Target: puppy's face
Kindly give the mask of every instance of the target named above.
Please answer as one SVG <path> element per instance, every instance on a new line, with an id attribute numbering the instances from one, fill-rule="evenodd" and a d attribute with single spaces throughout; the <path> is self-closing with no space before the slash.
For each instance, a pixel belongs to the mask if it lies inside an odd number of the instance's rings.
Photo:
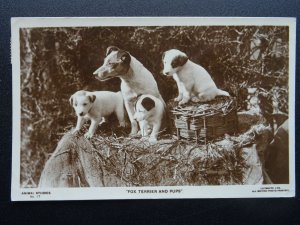
<path id="1" fill-rule="evenodd" d="M 154 100 L 148 97 L 146 97 L 144 98 L 138 99 L 137 103 L 136 104 L 136 110 L 134 115 L 134 119 L 138 121 L 142 121 L 145 120 L 150 117 L 153 109 L 154 109 L 155 105 L 155 104 Z"/>
<path id="2" fill-rule="evenodd" d="M 130 63 L 131 59 L 129 53 L 114 46 L 112 46 L 107 48 L 106 57 L 102 66 L 96 70 L 93 74 L 96 75 L 96 79 L 103 81 L 114 77 L 121 76 L 127 73 L 130 67 Z"/>
<path id="3" fill-rule="evenodd" d="M 172 76 L 173 74 L 178 72 L 181 68 L 181 67 L 185 65 L 185 64 L 188 60 L 188 58 L 185 53 L 182 52 L 176 49 L 172 49 L 165 52 L 164 53 L 162 57 L 163 65 L 164 65 L 163 74 L 167 76 Z"/>
<path id="4" fill-rule="evenodd" d="M 69 100 L 71 105 L 72 105 L 75 110 L 77 116 L 85 116 L 90 110 L 96 98 L 96 96 L 94 95 L 90 95 L 83 91 L 80 91 L 71 96 Z"/>

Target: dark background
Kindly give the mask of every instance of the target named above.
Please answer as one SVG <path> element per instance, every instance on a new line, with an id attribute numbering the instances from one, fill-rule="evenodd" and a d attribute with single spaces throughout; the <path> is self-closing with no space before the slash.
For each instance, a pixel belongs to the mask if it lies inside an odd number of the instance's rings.
<path id="1" fill-rule="evenodd" d="M 9 40 L 10 40 L 10 17 L 55 16 L 264 16 L 297 17 L 300 11 L 299 2 L 295 0 L 282 0 L 278 1 L 266 0 L 262 1 L 254 0 L 240 1 L 236 0 L 186 1 L 111 1 L 53 1 L 0 1 L 0 26 L 1 30 L 0 39 L 0 72 L 1 97 L 0 102 L 1 121 L 0 164 L 1 183 L 0 190 L 0 224 L 146 224 L 233 224 L 300 224 L 300 219 L 298 215 L 300 210 L 300 204 L 299 197 L 291 199 L 221 199 L 207 200 L 203 199 L 187 200 L 131 200 L 97 201 L 42 202 L 17 202 L 11 203 L 10 197 L 11 161 L 12 87 Z M 297 142 L 296 144 L 296 171 L 299 171 L 298 160 L 299 156 Z M 300 82 L 296 77 L 296 86 Z M 296 141 L 298 136 L 297 127 L 296 128 Z M 297 172 L 296 180 L 300 179 Z M 298 121 L 296 112 L 296 125 Z M 297 56 L 296 62 L 300 60 Z"/>

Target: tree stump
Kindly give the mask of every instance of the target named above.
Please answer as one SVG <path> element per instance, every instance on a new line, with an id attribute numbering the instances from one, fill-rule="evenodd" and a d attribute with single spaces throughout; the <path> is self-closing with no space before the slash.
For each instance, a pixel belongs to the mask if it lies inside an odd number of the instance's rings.
<path id="1" fill-rule="evenodd" d="M 39 187 L 100 187 L 120 183 L 117 177 L 111 176 L 108 177 L 101 165 L 101 160 L 90 142 L 83 137 L 78 137 L 70 133 L 66 133 L 62 138 L 58 144 L 56 149 L 52 155 L 46 163 L 46 164 L 40 178 Z"/>

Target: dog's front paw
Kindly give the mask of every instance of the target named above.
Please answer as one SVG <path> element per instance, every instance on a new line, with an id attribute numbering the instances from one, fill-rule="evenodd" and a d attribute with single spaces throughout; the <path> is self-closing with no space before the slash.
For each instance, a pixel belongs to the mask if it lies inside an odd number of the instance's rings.
<path id="1" fill-rule="evenodd" d="M 141 136 L 141 133 L 139 132 L 132 132 L 128 135 L 131 137 L 137 137 Z"/>
<path id="2" fill-rule="evenodd" d="M 93 137 L 93 134 L 88 132 L 86 133 L 85 133 L 84 137 L 87 139 L 89 139 Z"/>
<path id="3" fill-rule="evenodd" d="M 146 141 L 148 138 L 145 136 L 144 136 L 140 138 L 140 141 Z"/>
<path id="4" fill-rule="evenodd" d="M 122 127 L 126 127 L 126 123 L 127 122 L 123 121 L 119 123 L 119 126 Z"/>
<path id="5" fill-rule="evenodd" d="M 184 99 L 182 100 L 177 104 L 182 105 L 183 105 L 187 103 L 188 103 L 189 99 Z"/>
<path id="6" fill-rule="evenodd" d="M 182 95 L 178 95 L 175 99 L 174 97 L 174 101 L 177 101 L 178 102 L 182 100 L 183 96 Z"/>
<path id="7" fill-rule="evenodd" d="M 195 96 L 191 98 L 191 100 L 192 102 L 197 103 L 201 101 L 198 97 Z"/>
<path id="8" fill-rule="evenodd" d="M 156 143 L 158 142 L 156 137 L 150 137 L 149 139 L 149 143 L 152 145 L 158 144 Z"/>
<path id="9" fill-rule="evenodd" d="M 139 130 L 138 127 L 137 122 L 136 121 L 132 121 L 131 124 L 131 131 L 129 135 L 129 136 L 134 137 L 139 136 L 137 135 Z"/>

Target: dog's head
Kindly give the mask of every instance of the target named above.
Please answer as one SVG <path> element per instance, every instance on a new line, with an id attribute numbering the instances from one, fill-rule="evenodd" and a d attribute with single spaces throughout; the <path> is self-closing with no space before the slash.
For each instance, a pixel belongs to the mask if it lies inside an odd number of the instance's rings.
<path id="1" fill-rule="evenodd" d="M 96 99 L 96 96 L 85 91 L 79 91 L 77 92 L 71 96 L 69 100 L 71 105 L 72 105 L 75 110 L 77 116 L 85 116 L 90 110 L 93 104 Z"/>
<path id="2" fill-rule="evenodd" d="M 106 53 L 106 57 L 102 66 L 97 69 L 93 74 L 96 75 L 97 80 L 103 81 L 114 77 L 121 76 L 127 73 L 130 67 L 130 65 L 131 57 L 129 53 L 114 46 L 110 46 L 109 48 L 108 46 Z"/>
<path id="3" fill-rule="evenodd" d="M 134 119 L 138 121 L 141 121 L 146 119 L 150 117 L 153 109 L 155 108 L 155 101 L 151 98 L 146 96 L 142 96 L 137 100 L 136 104 L 135 109 Z"/>
<path id="4" fill-rule="evenodd" d="M 185 64 L 188 60 L 188 58 L 186 54 L 176 49 L 172 49 L 163 53 L 162 59 L 164 67 L 163 72 L 163 74 L 167 76 L 171 76 L 175 73 L 179 71 Z"/>

